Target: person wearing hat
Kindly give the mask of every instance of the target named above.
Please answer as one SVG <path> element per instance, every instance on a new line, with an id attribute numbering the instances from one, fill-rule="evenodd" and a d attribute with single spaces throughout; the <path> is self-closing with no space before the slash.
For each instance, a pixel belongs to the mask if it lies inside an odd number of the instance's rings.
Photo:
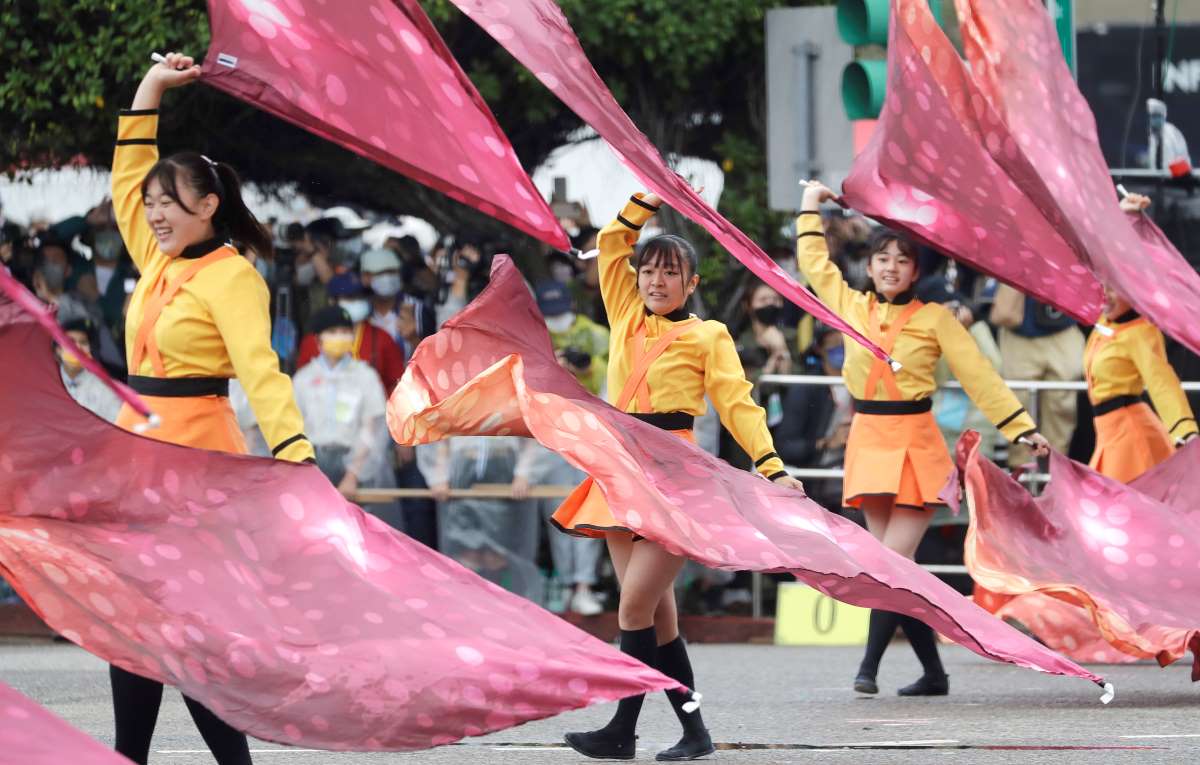
<path id="1" fill-rule="evenodd" d="M 111 389 L 92 373 L 83 367 L 82 361 L 73 353 L 58 345 L 56 352 L 64 385 L 71 397 L 82 406 L 110 423 L 115 422 L 121 407 L 121 401 Z M 96 326 L 86 318 L 70 318 L 60 323 L 65 332 L 85 354 L 91 355 L 93 344 L 92 339 L 97 336 Z"/>
<path id="2" fill-rule="evenodd" d="M 377 372 L 388 395 L 393 390 L 404 371 L 405 357 L 400 348 L 387 332 L 373 325 L 368 321 L 371 313 L 371 293 L 358 275 L 352 272 L 346 272 L 334 276 L 325 287 L 330 301 L 346 310 L 354 325 L 354 336 L 352 350 L 352 357 L 369 363 Z M 296 365 L 302 367 L 314 359 L 320 351 L 318 338 L 309 326 L 301 342 Z"/>
<path id="3" fill-rule="evenodd" d="M 601 396 L 607 371 L 609 332 L 585 316 L 575 313 L 573 299 L 568 285 L 555 278 L 538 284 L 534 290 L 538 306 L 544 317 L 559 363 L 594 395 Z M 557 533 L 550 536 L 550 545 L 555 574 L 560 582 L 572 590 L 565 607 L 583 615 L 597 615 L 604 609 L 591 590 L 597 581 L 597 568 L 603 549 L 597 540 Z M 586 479 L 586 474 L 566 462 L 561 456 L 530 439 L 525 446 L 515 468 L 512 489 L 514 499 L 527 499 L 531 485 L 576 486 Z M 548 521 L 560 503 L 554 498 L 536 499 L 542 518 Z"/>
<path id="4" fill-rule="evenodd" d="M 1177 126 L 1167 121 L 1167 106 L 1163 101 L 1156 98 L 1148 98 L 1146 103 L 1149 125 L 1149 145 L 1147 166 L 1152 169 L 1168 169 L 1174 177 L 1189 174 L 1191 170 L 1191 161 L 1186 139 Z M 1162 145 L 1161 165 L 1158 154 L 1160 141 Z"/>
<path id="5" fill-rule="evenodd" d="M 435 319 L 433 310 L 422 297 L 409 293 L 403 274 L 404 267 L 401 259 L 392 248 L 371 249 L 363 255 L 360 265 L 363 283 L 371 290 L 372 312 L 370 318 L 371 324 L 387 332 L 401 348 L 406 359 L 411 356 L 420 340 L 434 330 Z"/>
<path id="6" fill-rule="evenodd" d="M 312 334 L 319 346 L 319 353 L 295 374 L 293 381 L 297 403 L 305 420 L 307 434 L 314 446 L 317 464 L 343 495 L 351 499 L 362 483 L 368 483 L 381 471 L 384 456 L 382 446 L 387 435 L 385 420 L 386 398 L 379 376 L 369 364 L 352 357 L 356 336 L 355 322 L 343 307 L 330 306 L 317 311 L 311 322 Z"/>

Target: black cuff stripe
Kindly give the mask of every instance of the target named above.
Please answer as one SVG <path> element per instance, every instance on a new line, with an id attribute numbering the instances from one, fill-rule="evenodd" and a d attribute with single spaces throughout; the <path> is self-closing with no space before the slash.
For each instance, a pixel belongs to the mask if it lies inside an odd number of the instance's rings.
<path id="1" fill-rule="evenodd" d="M 651 205 L 636 197 L 631 197 L 629 201 L 640 207 L 649 211 L 656 212 L 659 210 L 659 206 Z"/>
<path id="2" fill-rule="evenodd" d="M 773 458 L 778 458 L 779 456 L 775 450 L 764 455 L 754 462 L 754 467 L 757 468 L 761 467 L 764 463 Z"/>
<path id="3" fill-rule="evenodd" d="M 1007 425 L 1013 421 L 1022 414 L 1026 412 L 1026 408 L 1022 407 L 1016 411 L 995 426 L 999 430 L 1003 429 Z"/>
<path id="4" fill-rule="evenodd" d="M 617 217 L 617 221 L 626 226 L 634 230 L 641 230 L 644 226 L 635 224 L 626 219 L 622 215 L 618 214 Z"/>
<path id="5" fill-rule="evenodd" d="M 1168 432 L 1173 433 L 1179 426 L 1189 422 L 1195 423 L 1197 421 L 1193 418 L 1182 418 L 1171 427 Z"/>
<path id="6" fill-rule="evenodd" d="M 825 235 L 823 231 L 806 231 L 798 234 L 797 237 L 798 239 L 810 236 L 817 236 L 823 238 Z"/>
<path id="7" fill-rule="evenodd" d="M 768 480 L 774 481 L 779 478 L 784 476 L 788 476 L 789 474 L 786 470 L 782 470 L 767 476 Z"/>
<path id="8" fill-rule="evenodd" d="M 820 216 L 822 212 L 818 211 L 801 211 L 798 215 L 798 217 L 807 215 L 811 215 Z"/>
<path id="9" fill-rule="evenodd" d="M 119 110 L 119 116 L 146 116 L 157 115 L 160 111 L 156 108 L 149 109 L 123 109 Z"/>
<path id="10" fill-rule="evenodd" d="M 148 145 L 153 146 L 157 144 L 156 138 L 133 138 L 131 139 L 118 139 L 115 143 L 116 146 L 136 145 Z"/>
<path id="11" fill-rule="evenodd" d="M 299 441 L 308 440 L 305 434 L 301 433 L 293 436 L 287 439 L 272 449 L 272 456 L 276 456 L 281 452 L 291 445 Z"/>

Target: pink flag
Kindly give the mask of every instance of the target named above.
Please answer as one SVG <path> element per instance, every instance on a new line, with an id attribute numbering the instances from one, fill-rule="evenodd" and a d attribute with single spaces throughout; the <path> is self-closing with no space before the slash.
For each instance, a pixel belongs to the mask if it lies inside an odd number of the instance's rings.
<path id="1" fill-rule="evenodd" d="M 530 435 L 596 480 L 621 526 L 706 566 L 735 570 L 789 573 L 830 596 L 860 606 L 885 609 L 916 616 L 950 638 L 984 657 L 1042 671 L 1102 681 L 1099 677 L 1034 642 L 993 617 L 911 561 L 883 547 L 869 533 L 847 519 L 831 514 L 799 493 L 732 466 L 673 435 L 620 412 L 591 395 L 556 360 L 544 322 L 518 271 L 507 258 L 496 258 L 490 285 L 465 309 L 419 346 L 389 402 L 388 423 L 393 436 L 402 444 L 427 443 L 457 435 Z"/>
<path id="2" fill-rule="evenodd" d="M 1164 666 L 1193 652 L 1192 680 L 1200 679 L 1200 591 L 1195 586 L 1195 572 L 1200 560 L 1200 512 L 1194 503 L 1200 488 L 1200 443 L 1190 444 L 1128 486 L 1103 476 L 1056 453 L 1051 458 L 1052 479 L 1043 495 L 1036 498 L 978 452 L 979 436 L 971 431 L 960 440 L 956 455 L 972 513 L 965 553 L 967 565 L 975 581 L 993 592 L 1017 596 L 997 612 L 1020 619 L 1051 646 L 1085 662 L 1113 658 L 1097 638 L 1130 657 L 1156 659 Z"/>
<path id="3" fill-rule="evenodd" d="M 113 751 L 76 729 L 60 718 L 5 684 L 0 682 L 0 750 L 3 762 L 25 765 L 60 765 L 65 762 L 92 765 L 131 765 L 131 761 Z"/>
<path id="4" fill-rule="evenodd" d="M 669 168 L 651 142 L 626 115 L 589 62 L 567 19 L 553 0 L 451 0 L 478 23 L 605 140 L 619 159 L 650 189 L 662 197 L 666 203 L 705 229 L 740 262 L 788 299 L 827 324 L 848 335 L 883 359 L 886 355 L 791 278 L 748 237 L 707 204 L 683 178 Z"/>
<path id="5" fill-rule="evenodd" d="M 321 0 L 208 0 L 212 40 L 202 69 L 208 84 L 450 196 L 564 251 L 570 247 L 566 234 L 520 164 L 506 136 L 464 72 L 459 67 L 416 0 L 368 0 L 356 3 Z"/>
<path id="6" fill-rule="evenodd" d="M 1082 222 L 1067 218 L 1054 202 L 1054 195 L 1071 193 L 1076 180 L 1054 156 L 1028 155 L 1030 133 L 1014 131 L 987 98 L 933 18 L 926 0 L 893 0 L 890 29 L 887 97 L 877 128 L 843 185 L 845 201 L 851 206 L 915 237 L 1090 324 L 1098 317 L 1104 302 L 1100 287 L 1079 256 L 1086 250 L 1075 229 Z M 1103 196 L 1088 200 L 1096 210 L 1112 208 L 1112 215 L 1122 226 L 1110 182 Z M 1046 191 L 1039 170 L 1050 174 L 1052 194 Z M 1051 153 L 1069 151 L 1062 143 L 1049 145 Z"/>
<path id="7" fill-rule="evenodd" d="M 677 683 L 390 528 L 344 500 L 315 466 L 200 450 L 159 442 L 120 430 L 75 404 L 62 385 L 49 338 L 32 316 L 0 294 L 0 572 L 54 630 L 88 651 L 129 671 L 176 686 L 240 730 L 266 740 L 332 750 L 419 750 L 626 695 L 674 687 Z"/>
<path id="8" fill-rule="evenodd" d="M 975 82 L 1013 136 L 1037 177 L 1012 175 L 1029 198 L 1050 217 L 1082 264 L 1089 266 L 1096 277 L 1120 290 L 1139 312 L 1149 317 L 1161 330 L 1200 354 L 1200 277 L 1147 217 L 1122 214 L 1099 143 L 1094 118 L 1064 59 L 1053 21 L 1040 0 L 956 0 L 966 53 Z M 1137 220 L 1140 233 L 1130 223 Z"/>

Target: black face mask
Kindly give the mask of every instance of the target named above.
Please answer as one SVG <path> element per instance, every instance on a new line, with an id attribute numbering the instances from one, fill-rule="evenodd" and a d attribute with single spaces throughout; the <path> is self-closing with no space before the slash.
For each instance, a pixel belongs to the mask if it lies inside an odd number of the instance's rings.
<path id="1" fill-rule="evenodd" d="M 782 308 L 777 305 L 768 305 L 756 309 L 753 313 L 755 319 L 766 326 L 777 326 L 781 318 L 782 312 Z"/>

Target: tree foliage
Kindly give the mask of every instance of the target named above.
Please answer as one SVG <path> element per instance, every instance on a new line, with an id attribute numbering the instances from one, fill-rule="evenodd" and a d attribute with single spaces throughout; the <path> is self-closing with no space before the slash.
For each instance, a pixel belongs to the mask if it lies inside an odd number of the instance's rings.
<path id="1" fill-rule="evenodd" d="M 559 0 L 592 61 L 624 108 L 669 160 L 688 155 L 712 160 L 728 169 L 721 211 L 767 246 L 779 225 L 766 211 L 765 179 L 764 15 L 767 7 L 818 3 L 792 0 Z M 128 103 L 153 50 L 178 49 L 202 56 L 209 39 L 204 0 L 4 0 L 0 20 L 0 167 L 10 171 L 77 162 L 108 166 L 117 110 Z M 163 117 L 163 150 L 192 147 L 234 164 L 247 179 L 267 186 L 291 182 L 319 201 L 346 201 L 389 212 L 418 214 L 445 228 L 494 226 L 466 208 L 378 166 L 211 89 L 195 87 L 172 93 Z M 580 122 L 546 88 L 448 0 L 423 0 L 423 5 L 504 128 L 526 168 L 531 171 L 580 129 Z"/>

